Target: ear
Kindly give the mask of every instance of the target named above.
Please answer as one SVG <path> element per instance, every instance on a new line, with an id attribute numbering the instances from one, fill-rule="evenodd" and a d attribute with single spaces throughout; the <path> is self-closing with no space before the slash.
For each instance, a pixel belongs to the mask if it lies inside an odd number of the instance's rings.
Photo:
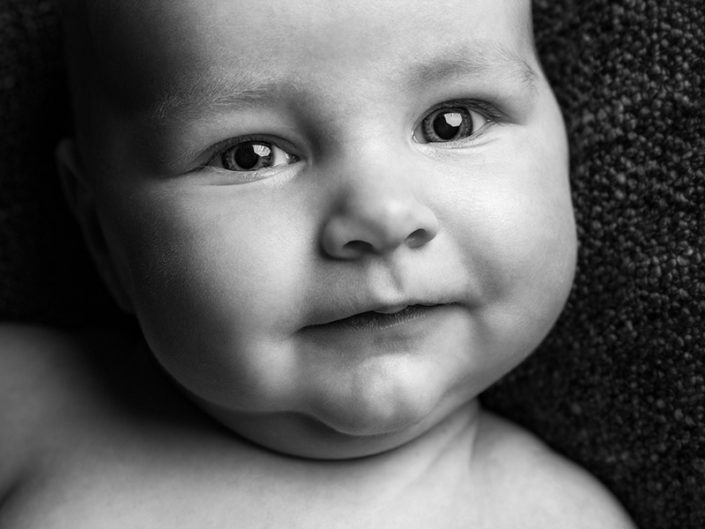
<path id="1" fill-rule="evenodd" d="M 72 211 L 80 226 L 88 249 L 106 286 L 121 309 L 129 313 L 134 313 L 131 301 L 116 268 L 108 247 L 96 207 L 94 194 L 91 181 L 87 178 L 79 155 L 75 140 L 71 138 L 64 138 L 58 145 L 55 152 L 57 167 L 64 194 Z"/>

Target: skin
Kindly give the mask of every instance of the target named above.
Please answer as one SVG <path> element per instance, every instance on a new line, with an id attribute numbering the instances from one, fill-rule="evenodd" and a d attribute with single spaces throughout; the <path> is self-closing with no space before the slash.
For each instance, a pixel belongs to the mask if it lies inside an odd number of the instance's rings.
<path id="1" fill-rule="evenodd" d="M 382 453 L 428 435 L 448 422 L 474 432 L 478 416 L 476 396 L 530 354 L 554 323 L 570 290 L 575 264 L 576 241 L 568 178 L 567 149 L 562 117 L 533 50 L 529 1 L 491 0 L 392 3 L 311 1 L 302 9 L 290 1 L 171 0 L 138 2 L 96 2 L 68 19 L 77 29 L 70 46 L 80 134 L 58 150 L 65 186 L 101 273 L 122 307 L 136 315 L 151 351 L 166 372 L 210 415 L 252 442 L 286 454 L 321 459 L 344 459 Z M 452 143 L 429 141 L 423 125 L 440 105 L 467 110 L 476 132 Z M 233 171 L 223 167 L 221 153 L 251 138 L 276 146 L 276 166 L 253 172 Z M 355 326 L 346 318 L 372 311 L 395 312 L 408 305 L 423 305 L 412 316 L 395 323 L 379 315 Z"/>

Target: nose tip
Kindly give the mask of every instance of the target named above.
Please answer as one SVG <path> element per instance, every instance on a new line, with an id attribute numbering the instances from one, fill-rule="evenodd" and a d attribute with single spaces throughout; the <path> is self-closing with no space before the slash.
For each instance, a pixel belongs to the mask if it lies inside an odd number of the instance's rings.
<path id="1" fill-rule="evenodd" d="M 439 223 L 433 212 L 426 206 L 409 197 L 402 199 L 384 199 L 380 198 L 376 200 L 360 201 L 356 203 L 348 203 L 340 210 L 333 214 L 324 227 L 321 239 L 321 245 L 324 253 L 331 257 L 339 259 L 355 259 L 368 255 L 381 255 L 391 252 L 400 247 L 420 248 L 435 238 L 439 230 Z"/>

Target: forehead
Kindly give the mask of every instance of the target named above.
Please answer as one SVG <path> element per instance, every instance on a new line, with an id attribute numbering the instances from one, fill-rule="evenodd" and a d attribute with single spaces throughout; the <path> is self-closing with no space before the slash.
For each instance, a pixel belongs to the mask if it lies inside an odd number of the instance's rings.
<path id="1" fill-rule="evenodd" d="M 533 57 L 529 0 L 417 0 L 380 2 L 369 0 L 308 0 L 304 3 L 284 0 L 83 0 L 93 53 L 91 66 L 112 96 L 131 106 L 140 106 L 164 99 L 165 92 L 179 91 L 182 95 L 203 80 L 233 77 L 248 80 L 260 78 L 268 84 L 285 84 L 304 79 L 333 79 L 364 65 L 364 70 L 377 77 L 398 78 L 408 64 L 414 63 L 419 75 L 433 75 L 444 66 L 438 60 L 447 57 L 447 67 L 470 58 L 475 62 L 510 68 Z M 436 64 L 436 68 L 423 68 L 423 62 Z"/>

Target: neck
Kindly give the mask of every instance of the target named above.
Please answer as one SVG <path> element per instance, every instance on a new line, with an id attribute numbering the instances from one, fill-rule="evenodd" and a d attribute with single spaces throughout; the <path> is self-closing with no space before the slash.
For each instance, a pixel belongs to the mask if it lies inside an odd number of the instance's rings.
<path id="1" fill-rule="evenodd" d="M 479 423 L 480 409 L 478 401 L 474 400 L 457 409 L 442 421 L 421 436 L 399 447 L 376 455 L 356 459 L 321 461 L 290 459 L 293 466 L 299 466 L 307 472 L 319 473 L 330 476 L 352 487 L 368 484 L 376 485 L 367 489 L 379 491 L 382 484 L 388 483 L 392 490 L 401 490 L 405 487 L 412 486 L 420 480 L 427 480 L 430 475 L 438 473 L 461 472 L 469 467 Z"/>

